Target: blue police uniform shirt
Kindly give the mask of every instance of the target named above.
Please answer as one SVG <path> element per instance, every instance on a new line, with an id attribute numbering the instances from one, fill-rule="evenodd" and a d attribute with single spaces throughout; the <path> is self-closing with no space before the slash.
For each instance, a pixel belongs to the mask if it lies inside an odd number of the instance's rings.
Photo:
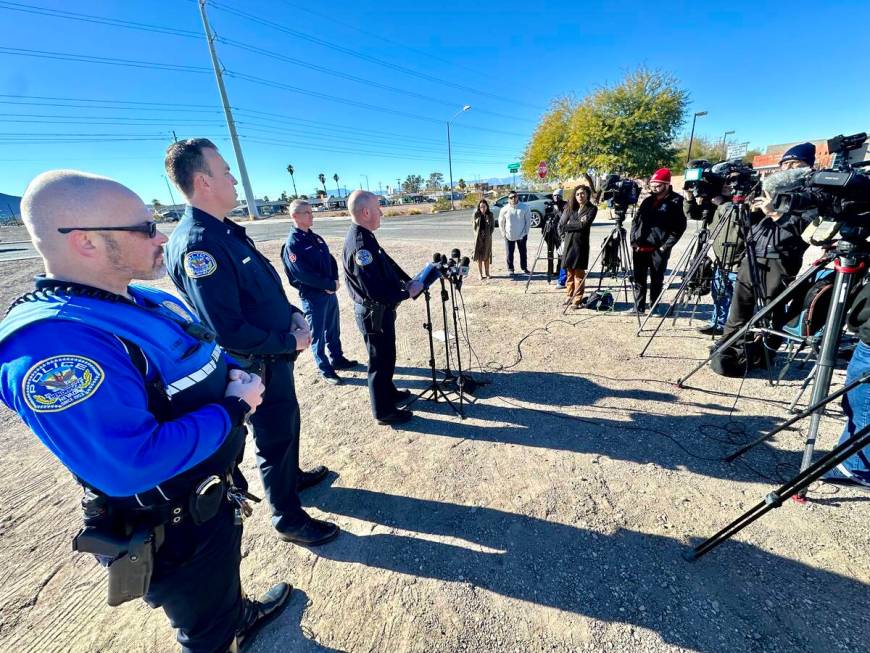
<path id="1" fill-rule="evenodd" d="M 384 251 L 371 231 L 357 224 L 352 224 L 346 235 L 343 253 L 343 264 L 347 288 L 353 301 L 361 305 L 371 301 L 393 307 L 410 296 L 404 285 L 411 278 Z"/>
<path id="2" fill-rule="evenodd" d="M 308 232 L 293 226 L 282 249 L 282 260 L 290 284 L 296 288 L 302 298 L 325 293 L 327 291 L 335 291 L 338 277 L 338 266 L 323 238 L 309 229 Z"/>
<path id="3" fill-rule="evenodd" d="M 111 497 L 126 497 L 146 491 L 196 466 L 219 451 L 240 417 L 223 405 L 228 360 L 216 344 L 204 342 L 188 334 L 180 324 L 196 320 L 179 299 L 156 289 L 132 285 L 128 289 L 136 304 L 75 295 L 53 294 L 15 305 L 0 325 L 0 395 L 6 406 L 15 411 L 50 451 L 80 480 Z M 148 362 L 148 379 L 158 379 L 171 403 L 199 385 L 208 385 L 208 391 L 192 410 L 160 420 L 150 409 L 143 373 L 134 364 L 121 337 L 139 347 Z"/>
<path id="4" fill-rule="evenodd" d="M 185 214 L 164 248 L 168 272 L 176 287 L 205 323 L 217 334 L 218 342 L 230 352 L 249 355 L 296 354 L 296 341 L 293 334 L 292 315 L 301 312 L 288 301 L 279 276 L 267 258 L 258 251 L 243 227 L 227 219 L 220 220 L 197 208 L 188 206 Z"/>

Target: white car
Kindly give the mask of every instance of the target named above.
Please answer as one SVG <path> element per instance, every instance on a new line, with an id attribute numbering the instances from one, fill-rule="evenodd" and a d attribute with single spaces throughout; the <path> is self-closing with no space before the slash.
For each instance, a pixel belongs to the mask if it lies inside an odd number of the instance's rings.
<path id="1" fill-rule="evenodd" d="M 540 227 L 543 219 L 547 212 L 548 206 L 552 204 L 551 195 L 539 192 L 517 192 L 519 202 L 527 205 L 531 212 L 531 226 L 534 228 Z M 492 209 L 494 216 L 497 218 L 502 207 L 508 204 L 509 200 L 507 194 L 494 202 Z"/>

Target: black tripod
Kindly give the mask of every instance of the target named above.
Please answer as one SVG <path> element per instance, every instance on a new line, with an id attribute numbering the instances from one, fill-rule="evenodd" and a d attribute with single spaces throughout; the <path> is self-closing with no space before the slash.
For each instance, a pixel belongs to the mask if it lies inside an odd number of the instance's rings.
<path id="1" fill-rule="evenodd" d="M 455 383 L 459 399 L 459 407 L 457 411 L 462 420 L 465 418 L 463 405 L 465 393 L 474 393 L 477 382 L 463 372 L 459 336 L 458 313 L 459 309 L 455 299 L 455 291 L 461 287 L 463 277 L 460 275 L 451 275 L 449 279 L 450 291 L 450 297 L 452 308 L 454 333 L 454 337 L 456 349 L 456 354 L 455 358 L 457 367 L 457 374 L 450 379 L 445 379 L 444 383 L 451 385 Z M 449 349 L 449 343 L 445 342 Z"/>
<path id="2" fill-rule="evenodd" d="M 810 485 L 832 469 L 870 444 L 870 423 L 859 430 L 855 435 L 838 446 L 774 491 L 769 493 L 756 505 L 715 534 L 683 555 L 688 562 L 696 560 L 752 523 L 774 508 L 781 506 L 783 502 L 794 496 L 803 496 Z M 832 395 L 822 403 L 826 403 L 836 397 Z"/>
<path id="3" fill-rule="evenodd" d="M 700 363 L 687 375 L 677 381 L 678 387 L 685 387 L 685 382 L 712 358 L 743 337 L 757 322 L 771 314 L 780 304 L 785 302 L 809 277 L 835 259 L 835 278 L 832 293 L 832 301 L 827 317 L 813 381 L 813 390 L 810 403 L 815 409 L 811 411 L 812 416 L 807 435 L 801 470 L 809 469 L 813 454 L 822 412 L 821 408 L 826 402 L 822 401 L 828 393 L 836 362 L 840 339 L 846 317 L 848 301 L 854 281 L 863 276 L 868 253 L 860 249 L 863 243 L 842 239 L 837 244 L 835 252 L 829 252 L 800 276 L 767 305 L 750 319 L 745 326 L 715 348 L 708 358 Z M 804 497 L 805 489 L 801 487 L 799 496 Z"/>
<path id="4" fill-rule="evenodd" d="M 424 399 L 431 400 L 437 403 L 439 401 L 439 397 L 445 401 L 455 413 L 463 417 L 461 410 L 458 410 L 447 396 L 440 386 L 438 382 L 432 328 L 433 328 L 431 314 L 430 293 L 427 287 L 423 292 L 425 300 L 426 312 L 426 322 L 422 325 L 427 332 L 429 349 L 430 353 L 429 364 L 431 372 L 431 381 L 426 387 L 409 401 L 406 407 L 410 407 L 413 403 L 419 399 Z"/>

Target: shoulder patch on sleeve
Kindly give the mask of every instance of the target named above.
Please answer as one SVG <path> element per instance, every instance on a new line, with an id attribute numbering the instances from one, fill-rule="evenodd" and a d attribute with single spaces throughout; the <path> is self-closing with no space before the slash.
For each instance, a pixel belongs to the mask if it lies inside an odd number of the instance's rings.
<path id="1" fill-rule="evenodd" d="M 372 254 L 366 249 L 360 249 L 355 253 L 354 258 L 355 261 L 358 265 L 363 266 L 370 264 L 373 260 Z"/>
<path id="2" fill-rule="evenodd" d="M 297 261 L 297 257 L 294 253 L 290 252 L 288 254 L 288 259 L 289 259 L 291 263 L 295 263 Z"/>
<path id="3" fill-rule="evenodd" d="M 217 268 L 217 263 L 214 257 L 210 253 L 200 250 L 197 250 L 186 253 L 183 262 L 185 272 L 187 276 L 194 279 L 206 277 L 214 273 Z"/>
<path id="4" fill-rule="evenodd" d="M 105 378 L 102 368 L 93 360 L 78 355 L 59 355 L 42 360 L 29 369 L 22 382 L 24 399 L 30 409 L 38 413 L 59 412 L 86 400 L 95 393 Z"/>

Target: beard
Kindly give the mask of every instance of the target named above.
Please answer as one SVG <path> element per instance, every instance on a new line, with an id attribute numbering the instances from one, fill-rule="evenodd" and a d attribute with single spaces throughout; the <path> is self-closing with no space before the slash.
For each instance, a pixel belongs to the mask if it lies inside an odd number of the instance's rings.
<path id="1" fill-rule="evenodd" d="M 112 235 L 108 234 L 104 234 L 104 238 L 107 245 L 107 255 L 109 264 L 113 271 L 119 275 L 130 279 L 147 280 L 155 280 L 163 277 L 166 273 L 166 266 L 162 259 L 163 255 L 162 248 L 155 254 L 150 267 L 145 267 L 133 266 L 124 260 L 123 249 Z"/>

